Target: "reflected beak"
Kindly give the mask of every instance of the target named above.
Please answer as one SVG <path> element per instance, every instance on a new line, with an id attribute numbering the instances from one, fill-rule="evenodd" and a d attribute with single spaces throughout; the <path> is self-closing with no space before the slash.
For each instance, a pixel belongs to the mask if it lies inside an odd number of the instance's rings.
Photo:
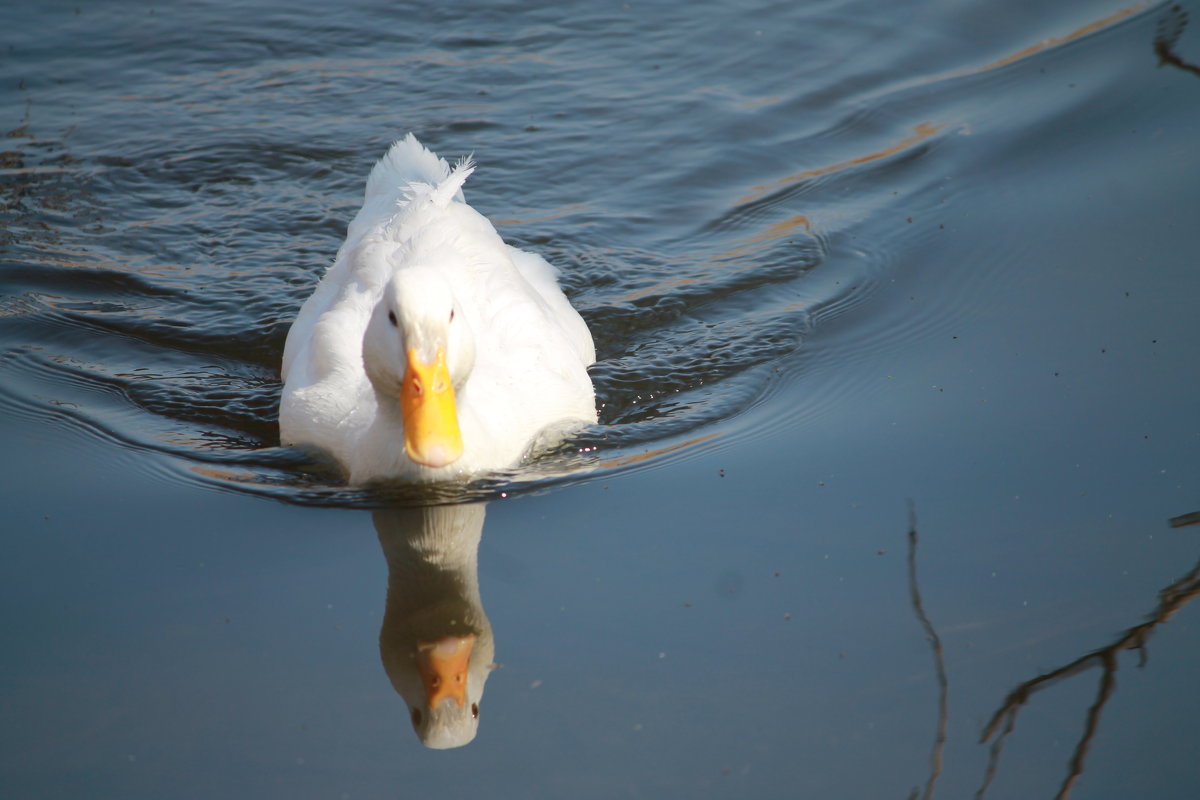
<path id="1" fill-rule="evenodd" d="M 440 347 L 432 364 L 420 360 L 415 349 L 408 350 L 406 371 L 400 388 L 400 403 L 404 429 L 406 455 L 416 463 L 436 468 L 451 464 L 462 455 L 463 445 L 458 423 L 454 389 L 451 381 L 444 350 Z"/>
<path id="2" fill-rule="evenodd" d="M 417 654 L 417 665 L 425 690 L 429 709 L 433 709 L 447 697 L 452 698 L 460 708 L 465 705 L 466 699 L 468 664 L 475 640 L 474 634 L 461 637 L 449 636 L 434 642 L 419 643 Z"/>

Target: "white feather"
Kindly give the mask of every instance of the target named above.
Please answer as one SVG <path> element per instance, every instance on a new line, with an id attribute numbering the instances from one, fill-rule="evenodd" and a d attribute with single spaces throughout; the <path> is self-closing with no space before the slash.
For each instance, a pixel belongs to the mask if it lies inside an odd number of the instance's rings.
<path id="1" fill-rule="evenodd" d="M 505 245 L 489 221 L 464 202 L 462 186 L 475 167 L 467 158 L 452 168 L 410 135 L 395 143 L 369 173 L 363 207 L 350 224 L 337 258 L 299 313 L 287 337 L 282 368 L 285 385 L 279 414 L 282 442 L 311 447 L 331 453 L 355 483 L 377 479 L 440 480 L 508 467 L 518 462 L 541 432 L 595 421 L 594 392 L 585 368 L 596 358 L 590 331 L 559 289 L 554 269 L 539 256 Z M 395 354 L 404 352 L 385 338 L 388 298 L 403 317 L 398 329 L 447 338 L 452 375 L 456 383 L 464 452 L 458 462 L 436 469 L 416 464 L 405 455 L 403 429 L 389 381 L 404 371 Z M 434 308 L 451 296 L 456 321 L 441 323 L 451 309 Z M 374 359 L 368 370 L 363 357 Z"/>

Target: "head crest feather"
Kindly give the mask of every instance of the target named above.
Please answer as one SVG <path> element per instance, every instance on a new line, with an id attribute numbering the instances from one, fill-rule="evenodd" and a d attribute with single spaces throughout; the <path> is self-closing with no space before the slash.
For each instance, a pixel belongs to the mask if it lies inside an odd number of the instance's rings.
<path id="1" fill-rule="evenodd" d="M 446 207 L 450 201 L 456 198 L 462 200 L 461 191 L 463 185 L 466 180 L 475 170 L 475 165 L 472 154 L 459 160 L 448 176 L 438 184 L 431 194 L 432 202 L 441 207 Z"/>

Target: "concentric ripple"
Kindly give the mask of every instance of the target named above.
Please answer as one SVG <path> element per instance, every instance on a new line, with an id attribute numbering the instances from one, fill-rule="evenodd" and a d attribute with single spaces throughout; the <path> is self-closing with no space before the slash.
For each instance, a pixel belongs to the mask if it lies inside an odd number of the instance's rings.
<path id="1" fill-rule="evenodd" d="M 515 36 L 511 14 L 481 14 L 469 29 L 448 33 L 439 19 L 380 9 L 409 24 L 400 38 L 325 11 L 323 22 L 302 9 L 272 11 L 271 36 L 259 42 L 212 37 L 208 50 L 180 48 L 182 30 L 226 30 L 202 10 L 129 20 L 111 9 L 84 19 L 51 19 L 58 11 L 27 9 L 36 20 L 114 56 L 106 75 L 81 77 L 66 46 L 58 60 L 40 53 L 46 75 L 5 74 L 25 98 L 0 155 L 0 409 L 70 428 L 140 455 L 131 465 L 165 477 L 300 503 L 368 504 L 388 500 L 471 499 L 648 466 L 702 451 L 733 430 L 725 423 L 777 398 L 790 380 L 821 372 L 800 401 L 781 404 L 754 435 L 814 421 L 858 380 L 844 365 L 872 348 L 943 331 L 954 317 L 954 294 L 973 284 L 944 270 L 946 279 L 921 279 L 945 294 L 915 314 L 895 293 L 915 268 L 905 252 L 931 246 L 959 210 L 950 175 L 975 163 L 972 136 L 994 120 L 972 100 L 971 81 L 1008 81 L 1015 91 L 1055 50 L 1105 32 L 1086 27 L 1015 57 L 922 77 L 915 54 L 896 54 L 896 64 L 915 64 L 906 78 L 867 74 L 814 41 L 804 68 L 790 75 L 737 49 L 705 46 L 728 33 L 660 8 L 660 26 L 619 14 L 565 18 L 549 8 L 530 12 Z M 475 150 L 480 166 L 466 193 L 512 243 L 544 255 L 562 270 L 564 287 L 595 333 L 599 359 L 593 370 L 601 422 L 525 467 L 439 493 L 345 487 L 335 469 L 277 445 L 278 363 L 290 321 L 336 251 L 373 159 L 408 129 L 449 157 Z M 652 65 L 624 57 L 624 42 L 634 35 L 654 38 L 662 58 Z M 847 37 L 874 41 L 879 33 L 853 16 L 824 11 Z M 780 25 L 801 27 L 804 10 L 772 10 Z M 731 8 L 728 30 L 742 30 L 753 17 Z M 38 40 L 15 40 L 17 49 L 46 46 Z"/>

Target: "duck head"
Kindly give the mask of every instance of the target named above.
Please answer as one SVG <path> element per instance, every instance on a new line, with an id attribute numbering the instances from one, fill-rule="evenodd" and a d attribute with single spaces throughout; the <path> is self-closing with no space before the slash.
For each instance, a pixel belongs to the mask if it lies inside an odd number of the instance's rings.
<path id="1" fill-rule="evenodd" d="M 437 469 L 454 463 L 463 453 L 463 441 L 459 425 L 457 397 L 474 364 L 474 343 L 450 286 L 436 267 L 406 266 L 396 270 L 373 311 L 362 343 L 365 370 L 380 398 L 381 407 L 398 410 L 403 422 L 406 456 L 417 464 Z"/>

